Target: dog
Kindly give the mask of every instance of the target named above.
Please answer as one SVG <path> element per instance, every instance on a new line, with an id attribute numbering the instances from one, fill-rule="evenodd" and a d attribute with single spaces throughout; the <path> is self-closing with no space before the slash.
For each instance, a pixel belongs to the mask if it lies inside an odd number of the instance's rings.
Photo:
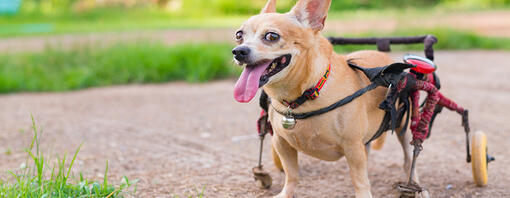
<path id="1" fill-rule="evenodd" d="M 276 0 L 268 0 L 261 13 L 246 20 L 234 35 L 238 45 L 233 49 L 234 61 L 244 69 L 234 88 L 234 99 L 245 104 L 254 98 L 259 88 L 262 88 L 269 97 L 271 102 L 268 113 L 273 129 L 272 145 L 274 161 L 277 167 L 282 167 L 285 174 L 285 183 L 281 192 L 274 197 L 283 198 L 292 198 L 298 183 L 298 151 L 322 160 L 335 161 L 345 156 L 349 167 L 351 179 L 357 198 L 367 198 L 372 197 L 367 170 L 367 158 L 368 148 L 364 145 L 377 131 L 385 113 L 377 107 L 385 97 L 387 88 L 380 87 L 368 92 L 360 97 L 345 105 L 323 114 L 298 121 L 294 129 L 286 129 L 281 124 L 283 116 L 279 112 L 286 112 L 289 108 L 288 101 L 292 101 L 301 96 L 303 92 L 313 86 L 323 77 L 326 70 L 330 68 L 329 75 L 316 99 L 307 101 L 291 111 L 295 113 L 309 112 L 328 106 L 370 84 L 369 79 L 361 72 L 348 67 L 347 60 L 352 60 L 358 65 L 371 68 L 388 65 L 394 62 L 387 54 L 376 51 L 359 51 L 346 55 L 337 54 L 328 40 L 319 33 L 324 27 L 331 0 L 299 0 L 289 13 L 276 13 Z M 412 156 L 411 138 L 408 133 L 398 137 L 404 151 L 404 170 L 409 177 Z M 380 147 L 384 141 L 384 134 L 374 143 Z M 418 182 L 418 175 L 414 173 L 414 181 Z"/>

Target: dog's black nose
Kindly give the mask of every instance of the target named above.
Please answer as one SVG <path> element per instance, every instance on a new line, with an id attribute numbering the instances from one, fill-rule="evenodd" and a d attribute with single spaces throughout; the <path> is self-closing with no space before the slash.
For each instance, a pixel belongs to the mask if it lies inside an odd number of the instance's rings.
<path id="1" fill-rule="evenodd" d="M 232 51 L 233 54 L 235 59 L 241 62 L 246 61 L 246 60 L 249 56 L 251 49 L 245 46 L 239 46 L 235 48 Z"/>

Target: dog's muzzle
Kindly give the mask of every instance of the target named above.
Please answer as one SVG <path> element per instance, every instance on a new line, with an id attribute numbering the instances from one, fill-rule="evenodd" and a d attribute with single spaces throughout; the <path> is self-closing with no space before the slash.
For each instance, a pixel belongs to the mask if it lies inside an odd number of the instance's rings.
<path id="1" fill-rule="evenodd" d="M 246 62 L 250 55 L 251 51 L 249 47 L 243 46 L 238 46 L 232 50 L 233 56 L 234 54 L 234 59 L 242 63 L 246 63 Z"/>

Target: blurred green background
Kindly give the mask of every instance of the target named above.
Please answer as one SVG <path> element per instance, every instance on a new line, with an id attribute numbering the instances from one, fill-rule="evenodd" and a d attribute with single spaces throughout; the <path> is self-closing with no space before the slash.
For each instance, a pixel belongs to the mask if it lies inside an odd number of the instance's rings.
<path id="1" fill-rule="evenodd" d="M 201 82 L 238 75 L 239 68 L 232 65 L 230 50 L 233 46 L 232 37 L 235 28 L 250 16 L 258 13 L 266 0 L 62 0 L 0 0 L 0 93 L 27 91 L 59 91 L 131 83 L 156 83 L 177 80 Z M 440 39 L 436 49 L 466 50 L 471 49 L 510 50 L 510 0 L 333 0 L 324 34 L 339 36 L 396 36 L 434 34 Z M 278 0 L 278 11 L 283 12 L 290 10 L 297 0 Z M 376 49 L 372 46 L 343 46 L 334 48 L 341 52 L 363 49 Z M 391 47 L 395 50 L 421 50 L 421 45 Z"/>
<path id="2" fill-rule="evenodd" d="M 4 7 L 0 21 L 0 36 L 10 36 L 23 34 L 46 33 L 89 32 L 136 29 L 190 28 L 219 27 L 229 27 L 240 24 L 246 17 L 258 13 L 266 0 L 127 0 L 0 0 L 0 9 Z M 470 11 L 494 9 L 502 9 L 510 7 L 510 0 L 365 0 L 333 0 L 330 12 L 334 18 L 349 18 L 355 11 L 356 15 L 374 15 L 380 12 L 389 13 L 412 12 L 416 13 L 431 12 Z M 278 0 L 278 10 L 285 13 L 295 4 L 296 0 Z M 18 12 L 13 12 L 11 8 L 17 8 Z"/>

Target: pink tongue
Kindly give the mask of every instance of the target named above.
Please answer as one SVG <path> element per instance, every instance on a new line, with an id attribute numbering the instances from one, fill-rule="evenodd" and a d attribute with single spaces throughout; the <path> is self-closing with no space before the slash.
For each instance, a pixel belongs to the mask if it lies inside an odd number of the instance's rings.
<path id="1" fill-rule="evenodd" d="M 238 102 L 247 103 L 255 96 L 257 91 L 259 87 L 259 82 L 260 78 L 264 72 L 265 69 L 269 66 L 270 62 L 255 66 L 245 67 L 235 86 L 234 91 L 234 97 Z"/>

